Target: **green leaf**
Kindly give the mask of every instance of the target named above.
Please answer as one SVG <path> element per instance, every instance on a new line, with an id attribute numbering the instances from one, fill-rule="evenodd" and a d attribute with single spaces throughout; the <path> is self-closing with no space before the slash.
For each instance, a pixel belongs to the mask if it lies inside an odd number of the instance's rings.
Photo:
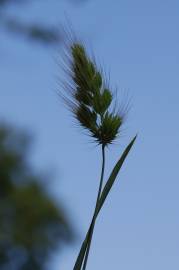
<path id="1" fill-rule="evenodd" d="M 94 215 L 91 223 L 87 233 L 84 241 L 83 242 L 79 253 L 74 267 L 73 270 L 81 270 L 82 265 L 86 251 L 86 250 L 88 243 L 89 237 L 92 229 L 93 229 L 95 221 L 95 215 Z"/>
<path id="2" fill-rule="evenodd" d="M 113 185 L 120 170 L 126 158 L 134 143 L 137 137 L 137 135 L 136 135 L 129 144 L 126 148 L 118 162 L 116 164 L 102 192 L 98 205 L 96 213 L 96 217 L 101 209 L 105 201 L 105 200 L 109 193 Z"/>
<path id="3" fill-rule="evenodd" d="M 89 229 L 83 242 L 78 256 L 74 267 L 73 270 L 80 270 L 82 266 L 83 261 L 88 243 L 88 239 L 91 231 L 92 230 L 96 219 L 105 201 L 105 200 L 109 193 L 121 168 L 125 160 L 135 141 L 137 136 L 136 135 L 126 148 L 123 153 L 121 157 L 117 163 L 116 164 L 103 190 L 98 204 L 91 223 Z"/>

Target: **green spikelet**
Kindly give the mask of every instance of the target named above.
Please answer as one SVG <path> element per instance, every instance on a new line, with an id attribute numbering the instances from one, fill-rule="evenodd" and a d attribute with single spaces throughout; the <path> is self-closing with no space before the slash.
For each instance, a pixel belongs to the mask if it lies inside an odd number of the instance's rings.
<path id="1" fill-rule="evenodd" d="M 82 127 L 86 129 L 89 133 L 99 144 L 106 145 L 112 143 L 119 133 L 120 132 L 120 128 L 123 122 L 123 115 L 118 113 L 114 113 L 115 109 L 116 108 L 112 108 L 113 97 L 112 93 L 109 88 L 106 87 L 104 78 L 102 72 L 100 72 L 96 65 L 89 57 L 86 52 L 85 48 L 82 44 L 78 43 L 74 43 L 70 45 L 70 52 L 67 53 L 70 54 L 70 71 L 71 79 L 73 84 L 73 88 L 71 94 L 72 102 L 69 102 L 75 117 L 79 122 Z"/>

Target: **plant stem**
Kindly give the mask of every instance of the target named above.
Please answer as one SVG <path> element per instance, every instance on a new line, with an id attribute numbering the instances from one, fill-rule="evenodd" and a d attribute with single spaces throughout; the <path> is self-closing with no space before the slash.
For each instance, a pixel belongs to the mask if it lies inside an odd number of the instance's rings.
<path id="1" fill-rule="evenodd" d="M 96 211 L 100 197 L 102 190 L 103 183 L 104 177 L 105 161 L 105 145 L 102 145 L 102 167 L 100 181 L 98 193 L 96 203 L 94 214 L 94 217 L 96 212 Z M 88 238 L 88 242 L 87 249 L 86 251 L 83 265 L 82 270 L 85 270 L 86 269 L 89 253 L 92 239 L 95 225 L 95 220 L 97 219 L 93 219 L 91 228 Z"/>

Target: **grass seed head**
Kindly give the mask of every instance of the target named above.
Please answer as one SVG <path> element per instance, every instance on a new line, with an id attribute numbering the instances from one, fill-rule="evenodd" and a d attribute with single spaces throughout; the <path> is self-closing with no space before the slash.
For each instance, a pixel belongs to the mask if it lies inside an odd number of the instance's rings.
<path id="1" fill-rule="evenodd" d="M 105 146 L 112 143 L 116 139 L 120 132 L 124 119 L 124 113 L 120 109 L 116 107 L 117 101 L 116 103 L 115 97 L 109 87 L 106 83 L 106 79 L 102 71 L 97 66 L 95 62 L 88 55 L 84 45 L 77 41 L 71 41 L 66 51 L 66 55 L 68 56 L 68 60 L 65 64 L 66 70 L 70 83 L 64 83 L 64 92 L 62 95 L 73 113 L 75 118 L 83 128 L 87 130 L 90 136 L 95 139 L 96 142 Z"/>

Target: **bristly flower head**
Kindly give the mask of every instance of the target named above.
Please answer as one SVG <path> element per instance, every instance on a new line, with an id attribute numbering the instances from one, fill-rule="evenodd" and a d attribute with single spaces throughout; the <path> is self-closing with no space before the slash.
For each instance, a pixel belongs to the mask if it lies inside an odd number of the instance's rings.
<path id="1" fill-rule="evenodd" d="M 112 143 L 116 138 L 120 132 L 120 129 L 124 119 L 124 114 L 113 104 L 116 104 L 115 96 L 112 93 L 106 83 L 106 79 L 102 71 L 99 70 L 95 62 L 88 56 L 84 45 L 77 41 L 72 41 L 68 46 L 66 58 L 67 62 L 65 62 L 65 69 L 68 74 L 68 82 L 64 84 L 64 93 L 62 94 L 64 99 L 69 106 L 74 116 L 79 122 L 82 127 L 86 129 L 93 138 L 100 144 L 104 146 Z"/>

